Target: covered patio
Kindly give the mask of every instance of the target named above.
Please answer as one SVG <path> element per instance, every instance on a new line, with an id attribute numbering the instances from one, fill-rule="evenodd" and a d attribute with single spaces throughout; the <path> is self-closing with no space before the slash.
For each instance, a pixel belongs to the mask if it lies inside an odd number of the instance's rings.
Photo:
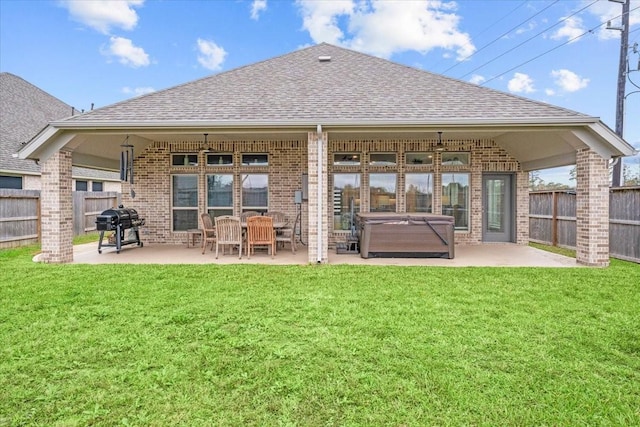
<path id="1" fill-rule="evenodd" d="M 339 263 L 348 257 L 335 255 L 334 248 L 349 236 L 355 212 L 423 212 L 455 217 L 455 241 L 460 248 L 451 264 L 464 261 L 463 250 L 476 251 L 488 242 L 513 243 L 505 258 L 518 258 L 515 245 L 526 246 L 529 240 L 529 170 L 576 164 L 577 224 L 577 261 L 583 265 L 608 266 L 608 164 L 617 157 L 632 155 L 635 150 L 597 118 L 440 76 L 324 43 L 268 60 L 102 108 L 53 123 L 20 150 L 18 157 L 38 160 L 43 166 L 42 237 L 43 261 L 55 263 L 77 262 L 72 242 L 71 166 L 120 169 L 124 207 L 135 208 L 147 222 L 142 232 L 145 245 L 179 246 L 187 241 L 189 230 L 199 228 L 200 214 L 240 216 L 245 211 L 283 212 L 291 222 L 300 215 L 297 227 L 308 246 L 302 263 Z M 484 259 L 482 265 L 493 265 L 493 259 Z"/>
<path id="2" fill-rule="evenodd" d="M 233 255 L 225 254 L 215 258 L 215 252 L 208 250 L 202 255 L 200 246 L 188 247 L 183 244 L 170 245 L 155 243 L 146 243 L 140 248 L 134 246 L 124 247 L 119 254 L 114 248 L 105 249 L 101 255 L 97 251 L 97 242 L 73 246 L 73 264 L 226 264 L 303 265 L 309 263 L 307 246 L 299 245 L 294 255 L 288 248 L 279 250 L 274 259 L 264 251 L 258 251 L 248 259 L 245 255 L 240 260 L 235 251 Z M 529 246 L 510 243 L 493 243 L 477 245 L 456 245 L 456 255 L 454 259 L 432 258 L 363 258 L 357 254 L 338 254 L 334 251 L 329 251 L 329 264 L 367 265 L 372 266 L 392 266 L 485 267 L 551 267 L 555 268 L 580 267 L 575 259 L 534 248 Z"/>

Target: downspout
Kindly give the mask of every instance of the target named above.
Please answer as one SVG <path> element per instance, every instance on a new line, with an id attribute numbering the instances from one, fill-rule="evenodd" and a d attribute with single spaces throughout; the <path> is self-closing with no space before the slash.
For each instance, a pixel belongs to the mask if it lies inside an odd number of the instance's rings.
<path id="1" fill-rule="evenodd" d="M 317 126 L 317 134 L 318 156 L 317 160 L 318 188 L 317 218 L 317 264 L 322 262 L 323 243 L 322 238 L 323 234 L 323 230 L 322 226 L 323 222 L 323 151 L 322 127 L 319 123 Z"/>

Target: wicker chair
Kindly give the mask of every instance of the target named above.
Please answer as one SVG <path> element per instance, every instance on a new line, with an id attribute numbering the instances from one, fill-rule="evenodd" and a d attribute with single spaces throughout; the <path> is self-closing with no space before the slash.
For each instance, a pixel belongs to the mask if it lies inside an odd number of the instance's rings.
<path id="1" fill-rule="evenodd" d="M 219 247 L 222 246 L 222 253 L 224 256 L 224 247 L 231 244 L 231 249 L 230 253 L 232 253 L 234 246 L 238 246 L 239 257 L 241 260 L 242 254 L 243 236 L 240 218 L 231 216 L 220 216 L 215 218 L 217 236 L 216 243 L 216 260 L 218 257 L 219 251 Z"/>
<path id="2" fill-rule="evenodd" d="M 275 232 L 273 226 L 273 221 L 271 217 L 265 216 L 254 216 L 247 218 L 247 257 L 250 258 L 250 256 L 254 251 L 256 246 L 271 246 L 271 253 L 272 259 L 275 255 L 276 251 Z"/>
<path id="3" fill-rule="evenodd" d="M 202 253 L 203 255 L 209 242 L 211 243 L 211 249 L 213 252 L 213 247 L 216 240 L 216 230 L 212 222 L 210 215 L 207 213 L 201 213 L 202 228 L 203 226 L 202 233 L 203 231 L 202 240 Z"/>

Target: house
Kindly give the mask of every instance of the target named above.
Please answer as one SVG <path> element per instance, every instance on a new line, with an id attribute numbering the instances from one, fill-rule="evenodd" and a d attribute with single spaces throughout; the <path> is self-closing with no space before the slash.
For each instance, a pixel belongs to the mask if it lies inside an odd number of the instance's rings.
<path id="1" fill-rule="evenodd" d="M 608 266 L 608 160 L 633 154 L 634 149 L 595 117 L 459 81 L 328 44 L 321 44 L 55 122 L 53 122 L 18 153 L 21 159 L 39 159 L 48 177 L 45 187 L 54 197 L 44 200 L 42 209 L 49 213 L 43 227 L 43 256 L 47 262 L 69 262 L 72 258 L 71 236 L 64 220 L 69 210 L 69 171 L 74 163 L 117 169 L 123 152 L 133 157 L 135 182 L 123 184 L 124 204 L 135 208 L 147 221 L 142 233 L 148 242 L 185 243 L 188 229 L 198 227 L 198 213 L 239 214 L 245 210 L 279 210 L 293 217 L 301 210 L 303 238 L 308 245 L 309 262 L 327 263 L 329 248 L 350 234 L 350 211 L 413 211 L 451 214 L 455 217 L 457 244 L 478 244 L 491 241 L 528 243 L 528 171 L 571 164 L 577 164 L 578 224 L 577 261 L 585 265 Z"/>
<path id="2" fill-rule="evenodd" d="M 41 173 L 39 164 L 29 159 L 20 159 L 13 156 L 21 147 L 45 127 L 49 122 L 66 118 L 73 115 L 73 108 L 21 78 L 10 73 L 2 72 L 0 78 L 0 189 L 41 190 Z M 83 191 L 120 191 L 120 181 L 118 175 L 107 171 L 74 166 L 72 170 L 72 184 L 74 190 Z"/>

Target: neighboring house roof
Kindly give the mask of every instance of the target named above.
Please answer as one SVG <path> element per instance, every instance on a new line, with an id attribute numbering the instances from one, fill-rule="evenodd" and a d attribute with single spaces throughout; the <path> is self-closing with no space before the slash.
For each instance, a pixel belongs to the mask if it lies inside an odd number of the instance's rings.
<path id="1" fill-rule="evenodd" d="M 585 118 L 585 115 L 548 104 L 527 99 L 417 69 L 354 51 L 326 44 L 321 44 L 261 62 L 218 74 L 168 89 L 125 101 L 68 119 L 68 123 L 192 121 L 229 122 L 332 122 L 410 121 L 477 120 L 500 122 L 546 118 L 563 119 Z M 330 57 L 329 61 L 320 61 L 319 57 Z"/>
<path id="2" fill-rule="evenodd" d="M 47 126 L 49 122 L 63 119 L 72 115 L 72 107 L 21 78 L 10 73 L 4 72 L 0 74 L 0 171 L 13 173 L 40 174 L 40 167 L 33 160 L 22 160 L 14 156 L 24 145 Z M 110 179 L 120 178 L 111 172 L 85 168 L 74 168 L 73 175 L 89 178 Z"/>
<path id="3" fill-rule="evenodd" d="M 453 79 L 343 48 L 324 43 L 284 55 L 118 103 L 52 123 L 19 152 L 22 158 L 46 158 L 64 145 L 73 150 L 75 164 L 116 167 L 124 138 L 139 152 L 154 140 L 198 141 L 208 132 L 210 140 L 245 137 L 279 138 L 285 133 L 303 139 L 319 125 L 333 138 L 347 137 L 413 138 L 435 138 L 438 131 L 444 131 L 446 139 L 490 138 L 520 161 L 524 171 L 575 163 L 577 149 L 590 147 L 605 158 L 634 154 L 634 149 L 597 118 L 559 107 Z"/>

